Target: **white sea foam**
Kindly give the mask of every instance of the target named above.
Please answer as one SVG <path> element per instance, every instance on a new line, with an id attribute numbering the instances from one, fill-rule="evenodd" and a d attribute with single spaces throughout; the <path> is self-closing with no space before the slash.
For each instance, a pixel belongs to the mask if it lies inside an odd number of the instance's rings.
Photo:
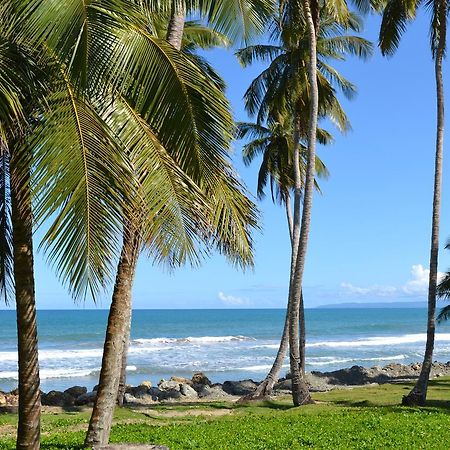
<path id="1" fill-rule="evenodd" d="M 165 338 L 167 337 L 144 339 L 146 338 L 141 338 L 133 340 L 132 343 L 140 345 L 146 345 L 177 344 L 210 344 L 230 342 L 237 341 L 252 341 L 256 339 L 250 337 L 238 335 L 239 336 L 206 336 L 196 337 L 174 338 Z"/>
<path id="2" fill-rule="evenodd" d="M 404 344 L 420 343 L 426 341 L 426 333 L 420 333 L 418 334 L 410 334 L 399 336 L 371 337 L 364 339 L 357 339 L 350 341 L 322 341 L 306 344 L 306 346 L 311 348 L 320 347 L 341 348 L 375 346 L 392 346 Z M 436 342 L 446 342 L 450 341 L 450 333 L 441 333 L 436 335 Z"/>
<path id="3" fill-rule="evenodd" d="M 66 378 L 85 377 L 98 374 L 99 369 L 40 369 L 40 378 L 43 379 L 62 378 Z M 18 380 L 18 371 L 2 371 L 0 374 L 0 379 L 9 379 Z"/>
<path id="4" fill-rule="evenodd" d="M 127 365 L 126 367 L 126 371 L 137 371 L 137 367 L 133 365 Z"/>
<path id="5" fill-rule="evenodd" d="M 306 364 L 310 366 L 322 366 L 338 364 L 342 364 L 354 362 L 375 361 L 395 361 L 405 359 L 406 355 L 401 354 L 397 355 L 383 357 L 379 357 L 367 358 L 363 357 L 359 358 L 343 358 L 325 357 L 321 357 L 311 358 L 307 359 Z"/>
<path id="6" fill-rule="evenodd" d="M 252 366 L 240 367 L 233 370 L 250 371 L 255 372 L 262 371 L 266 371 L 271 369 L 272 365 L 256 365 Z M 281 366 L 284 368 L 288 368 L 289 366 L 288 364 Z"/>

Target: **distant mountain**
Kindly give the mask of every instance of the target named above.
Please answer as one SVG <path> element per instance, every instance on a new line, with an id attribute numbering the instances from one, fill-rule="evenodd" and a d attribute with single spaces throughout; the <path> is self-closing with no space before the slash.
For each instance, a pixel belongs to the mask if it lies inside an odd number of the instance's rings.
<path id="1" fill-rule="evenodd" d="M 320 309 L 354 309 L 377 308 L 426 308 L 428 304 L 424 301 L 417 302 L 392 302 L 362 303 L 356 302 L 350 303 L 330 304 L 318 306 L 315 308 Z"/>

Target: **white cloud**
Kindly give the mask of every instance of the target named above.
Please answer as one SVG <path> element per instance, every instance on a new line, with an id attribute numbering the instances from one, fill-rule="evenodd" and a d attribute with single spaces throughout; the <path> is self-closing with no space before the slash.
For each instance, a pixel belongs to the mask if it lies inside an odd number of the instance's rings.
<path id="1" fill-rule="evenodd" d="M 402 285 L 400 286 L 378 285 L 373 285 L 366 287 L 362 287 L 356 286 L 350 283 L 341 283 L 341 288 L 343 289 L 343 293 L 353 296 L 366 297 L 417 297 L 427 295 L 429 276 L 429 269 L 425 269 L 420 263 L 411 267 L 411 279 Z M 445 274 L 438 272 L 438 282 Z"/>
<path id="2" fill-rule="evenodd" d="M 219 300 L 223 302 L 225 304 L 231 306 L 238 306 L 249 305 L 251 304 L 250 300 L 246 298 L 229 295 L 224 294 L 223 292 L 219 292 L 218 295 Z"/>

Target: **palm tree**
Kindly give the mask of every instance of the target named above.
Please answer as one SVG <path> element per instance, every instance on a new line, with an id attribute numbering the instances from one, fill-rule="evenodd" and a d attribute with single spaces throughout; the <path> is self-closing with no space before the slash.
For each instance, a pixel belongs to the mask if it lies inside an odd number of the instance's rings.
<path id="1" fill-rule="evenodd" d="M 248 0 L 244 1 L 236 0 L 223 0 L 219 1 L 207 0 L 172 0 L 169 4 L 169 22 L 167 28 L 166 38 L 176 49 L 180 50 L 182 45 L 183 35 L 187 14 L 195 14 L 200 13 L 201 17 L 215 30 L 229 37 L 232 41 L 241 40 L 248 41 L 256 34 L 262 33 L 266 24 L 271 17 L 275 9 L 275 0 Z"/>
<path id="2" fill-rule="evenodd" d="M 380 32 L 380 47 L 383 55 L 390 55 L 394 53 L 399 44 L 402 33 L 405 31 L 407 24 L 415 19 L 419 7 L 423 4 L 431 13 L 430 38 L 432 55 L 435 63 L 436 94 L 437 106 L 437 120 L 435 154 L 435 163 L 432 220 L 430 256 L 430 265 L 428 295 L 427 338 L 422 368 L 418 380 L 409 394 L 403 397 L 402 401 L 403 405 L 425 405 L 429 378 L 431 369 L 434 346 L 438 263 L 440 211 L 442 175 L 443 142 L 444 136 L 444 86 L 442 72 L 443 59 L 445 55 L 447 24 L 449 9 L 449 3 L 445 0 L 434 0 L 427 2 L 416 0 L 408 2 L 388 0 L 384 6 L 383 17 Z"/>
<path id="3" fill-rule="evenodd" d="M 186 163 L 195 159 L 189 151 L 197 152 L 192 124 L 183 119 L 189 110 L 183 102 L 173 101 L 189 97 L 193 115 L 201 122 L 206 117 L 220 117 L 222 127 L 209 123 L 205 130 L 205 142 L 214 149 L 230 136 L 227 103 L 216 96 L 210 82 L 185 58 L 181 58 L 172 48 L 149 35 L 144 28 L 135 26 L 139 11 L 129 2 L 116 3 L 114 9 L 102 7 L 100 0 L 94 5 L 54 2 L 41 3 L 16 0 L 12 4 L 19 20 L 15 23 L 17 36 L 25 36 L 35 47 L 44 42 L 50 83 L 45 108 L 40 111 L 27 139 L 29 151 L 33 191 L 31 196 L 36 224 L 50 224 L 43 242 L 63 281 L 70 286 L 75 297 L 84 297 L 88 291 L 94 295 L 108 282 L 117 250 L 117 237 L 123 225 L 121 218 L 142 207 L 140 191 L 144 189 L 153 216 L 152 227 L 161 227 L 181 205 L 171 197 L 175 186 L 181 191 L 199 192 L 158 144 L 154 134 L 155 130 L 177 149 L 177 158 Z M 253 222 L 253 205 L 243 197 L 232 206 L 238 211 L 247 208 Z M 229 213 L 223 206 L 214 210 L 216 223 L 225 223 L 229 218 Z M 220 194 L 224 197 L 240 190 L 238 183 L 229 181 Z M 39 383 L 36 373 L 29 370 L 24 376 L 30 387 Z M 245 227 L 241 225 L 242 247 L 252 247 Z M 32 269 L 32 252 L 24 247 L 23 256 Z M 34 448 L 38 445 L 39 423 L 34 420 Z M 37 364 L 37 345 L 26 361 Z M 27 232 L 31 236 L 31 212 L 28 208 Z M 200 197 L 197 201 L 200 218 L 205 207 Z M 144 141 L 136 141 L 136 130 L 147 137 Z M 29 415 L 19 424 L 29 425 L 34 416 Z M 30 342 L 35 341 L 36 333 L 24 333 Z M 215 235 L 227 251 L 227 240 Z M 131 161 L 129 157 L 136 148 L 139 157 Z M 151 245 L 155 248 L 162 243 L 154 238 Z M 150 68 L 145 74 L 138 70 L 141 66 Z M 165 113 L 170 103 L 171 115 L 166 118 Z M 159 90 L 161 84 L 167 86 L 167 92 Z M 116 112 L 119 106 L 123 109 L 119 118 Z M 26 188 L 21 177 L 20 189 Z M 125 57 L 129 64 L 121 67 Z M 172 168 L 168 173 L 160 167 Z M 30 314 L 22 318 L 30 322 Z M 216 157 L 220 162 L 222 156 L 220 152 Z M 19 432 L 19 439 L 27 437 Z"/>
<path id="4" fill-rule="evenodd" d="M 299 145 L 303 141 L 307 142 L 307 126 L 311 100 L 308 67 L 310 59 L 309 37 L 304 26 L 304 21 L 298 10 L 291 11 L 292 5 L 285 4 L 285 9 L 279 19 L 274 22 L 272 33 L 275 38 L 281 40 L 281 45 L 261 45 L 251 46 L 238 52 L 238 57 L 245 66 L 255 60 L 269 61 L 270 65 L 252 83 L 244 97 L 247 111 L 252 115 L 256 115 L 258 124 L 273 120 L 280 110 L 292 120 L 292 185 L 294 193 L 294 215 L 290 222 L 292 251 L 290 285 L 287 320 L 283 337 L 289 336 L 296 342 L 290 342 L 292 364 L 298 363 L 298 376 L 294 381 L 294 404 L 300 404 L 309 401 L 309 394 L 302 378 L 304 370 L 304 325 L 299 338 L 298 322 L 304 323 L 304 317 L 299 268 L 297 262 L 300 234 L 300 202 L 306 193 L 308 167 L 307 156 L 304 161 L 306 169 L 302 170 L 297 157 Z M 348 31 L 359 31 L 361 24 L 357 16 L 349 13 L 345 20 L 337 21 L 324 7 L 320 11 L 321 25 L 317 43 L 319 58 L 317 62 L 317 76 L 319 96 L 318 117 L 329 117 L 343 131 L 349 128 L 349 123 L 336 97 L 335 84 L 348 98 L 354 94 L 355 87 L 330 66 L 328 61 L 345 59 L 346 53 L 363 58 L 369 57 L 372 48 L 369 42 L 359 37 L 347 35 Z M 281 343 L 278 354 L 267 381 L 268 392 L 278 376 L 287 346 L 285 338 Z M 303 198 L 303 209 L 309 206 Z M 292 331 L 288 329 L 290 323 L 293 327 Z M 317 136 L 323 136 L 322 130 Z"/>
<path id="5" fill-rule="evenodd" d="M 251 241 L 248 229 L 255 225 L 253 206 L 242 193 L 242 189 L 225 157 L 231 136 L 232 125 L 231 116 L 225 109 L 219 114 L 212 114 L 207 111 L 192 111 L 191 128 L 197 135 L 193 136 L 195 149 L 199 156 L 192 155 L 189 160 L 183 159 L 178 142 L 156 131 L 154 137 L 173 159 L 173 165 L 177 164 L 202 193 L 206 207 L 202 207 L 198 197 L 194 197 L 196 205 L 181 206 L 184 218 L 169 237 L 166 229 L 166 236 L 156 238 L 155 215 L 148 207 L 143 209 L 148 213 L 140 213 L 138 222 L 129 217 L 124 221 L 130 225 L 125 230 L 121 258 L 119 263 L 112 303 L 109 316 L 99 386 L 86 440 L 86 445 L 104 444 L 108 441 L 115 401 L 120 384 L 120 373 L 124 373 L 125 352 L 128 344 L 131 313 L 131 289 L 138 255 L 143 244 L 154 248 L 158 260 L 169 257 L 173 264 L 182 264 L 190 252 L 196 257 L 195 243 L 191 239 L 196 236 L 216 246 L 229 257 L 245 266 L 251 262 Z M 210 76 L 213 70 L 202 61 L 189 54 L 185 59 L 195 65 L 200 62 L 199 70 L 208 69 L 200 76 L 209 83 L 207 98 L 212 103 L 225 105 L 226 101 L 216 75 Z M 187 38 L 201 34 L 203 46 L 220 38 L 217 33 L 205 40 L 207 32 L 197 24 Z M 186 243 L 179 249 L 174 247 L 174 236 L 185 237 Z M 140 235 L 142 220 L 151 230 L 147 237 Z M 185 94 L 187 108 L 197 100 Z M 195 45 L 190 41 L 189 50 L 193 50 Z M 178 201 L 181 193 L 176 193 L 175 197 Z M 199 218 L 199 211 L 204 214 Z"/>
<path id="6" fill-rule="evenodd" d="M 293 221 L 291 203 L 291 193 L 293 185 L 292 149 L 293 145 L 292 120 L 279 116 L 277 122 L 270 122 L 267 127 L 252 123 L 238 123 L 238 139 L 248 138 L 253 139 L 243 147 L 243 157 L 245 165 L 250 165 L 258 155 L 262 155 L 262 160 L 258 175 L 257 194 L 259 199 L 265 198 L 265 187 L 269 183 L 272 200 L 284 206 L 287 220 L 290 240 L 292 245 Z M 273 364 L 265 379 L 254 392 L 244 397 L 245 400 L 255 400 L 270 396 L 274 385 L 279 377 L 288 347 L 289 340 L 288 331 L 288 322 L 286 319 L 278 351 Z M 301 315 L 300 320 L 300 341 L 302 366 L 304 369 L 305 345 L 305 325 Z M 328 178 L 328 171 L 322 161 L 316 156 L 316 172 L 318 177 Z M 323 145 L 331 142 L 331 136 L 324 130 L 320 129 L 318 138 Z M 306 148 L 302 142 L 300 146 L 301 158 L 301 170 L 305 171 L 305 156 Z M 316 190 L 320 191 L 319 184 L 315 183 Z"/>
<path id="7" fill-rule="evenodd" d="M 218 87 L 223 90 L 225 87 L 223 81 L 220 77 L 209 64 L 206 59 L 195 53 L 199 48 L 204 49 L 209 49 L 220 46 L 227 47 L 230 45 L 230 41 L 226 36 L 221 33 L 203 25 L 197 21 L 185 21 L 181 47 L 184 54 L 189 56 L 197 66 L 207 73 Z M 124 350 L 122 356 L 121 369 L 117 399 L 117 404 L 122 407 L 126 386 L 126 378 L 127 356 L 129 344 L 131 320 L 124 338 Z M 149 17 L 148 29 L 151 28 L 152 34 L 162 39 L 166 39 L 168 19 L 160 16 Z M 131 297 L 131 288 L 128 295 Z M 117 271 L 121 271 L 120 266 Z"/>
<path id="8" fill-rule="evenodd" d="M 40 433 L 40 389 L 37 343 L 37 331 L 33 258 L 31 207 L 29 192 L 29 181 L 30 162 L 24 147 L 24 140 L 28 127 L 27 118 L 33 103 L 32 99 L 41 98 L 40 91 L 42 87 L 40 83 L 41 74 L 36 66 L 37 54 L 16 40 L 11 27 L 11 17 L 6 4 L 0 6 L 0 153 L 0 225 L 2 232 L 0 238 L 0 290 L 6 303 L 14 296 L 16 305 L 18 346 L 19 411 L 17 439 L 17 449 L 39 449 Z"/>

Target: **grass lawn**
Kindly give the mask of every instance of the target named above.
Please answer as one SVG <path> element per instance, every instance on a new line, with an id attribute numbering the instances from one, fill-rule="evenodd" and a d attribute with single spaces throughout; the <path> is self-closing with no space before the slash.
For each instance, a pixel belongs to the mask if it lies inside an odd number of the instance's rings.
<path id="1" fill-rule="evenodd" d="M 421 408 L 409 408 L 398 406 L 401 398 L 411 387 L 405 384 L 374 386 L 314 394 L 317 404 L 296 408 L 292 407 L 288 398 L 249 406 L 243 406 L 226 403 L 206 403 L 187 405 L 159 405 L 151 408 L 135 409 L 122 408 L 117 410 L 110 442 L 156 443 L 164 444 L 173 449 L 291 449 L 308 448 L 333 449 L 450 449 L 450 377 L 431 381 L 428 406 Z M 60 412 L 48 411 L 42 415 L 42 449 L 81 449 L 89 415 L 89 410 Z M 15 414 L 0 415 L 0 449 L 14 449 Z"/>

